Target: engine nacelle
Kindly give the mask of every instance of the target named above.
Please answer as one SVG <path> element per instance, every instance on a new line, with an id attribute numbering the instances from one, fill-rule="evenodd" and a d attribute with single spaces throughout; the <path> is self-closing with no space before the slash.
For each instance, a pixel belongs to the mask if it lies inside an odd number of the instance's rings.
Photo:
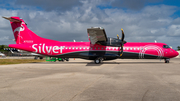
<path id="1" fill-rule="evenodd" d="M 107 38 L 109 39 L 105 42 L 99 42 L 101 41 L 96 42 L 98 43 L 105 46 L 110 46 L 117 47 L 121 47 L 123 42 L 119 39 L 115 38 Z"/>

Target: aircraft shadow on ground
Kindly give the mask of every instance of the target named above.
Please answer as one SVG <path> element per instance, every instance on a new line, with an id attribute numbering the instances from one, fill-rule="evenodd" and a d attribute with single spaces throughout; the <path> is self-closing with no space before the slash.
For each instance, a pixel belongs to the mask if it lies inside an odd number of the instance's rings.
<path id="1" fill-rule="evenodd" d="M 164 64 L 164 62 L 105 62 L 98 64 L 93 63 L 95 62 L 44 62 L 44 64 L 86 64 L 86 66 L 100 66 L 104 64 Z"/>
<path id="2" fill-rule="evenodd" d="M 86 67 L 87 66 L 99 66 L 105 64 L 163 64 L 163 62 L 104 62 L 101 64 L 94 64 L 94 62 L 90 62 L 92 63 L 87 63 Z"/>

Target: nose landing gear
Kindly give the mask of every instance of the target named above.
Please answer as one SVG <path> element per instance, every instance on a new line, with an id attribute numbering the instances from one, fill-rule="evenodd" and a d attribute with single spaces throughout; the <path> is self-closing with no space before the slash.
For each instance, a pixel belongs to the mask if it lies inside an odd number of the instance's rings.
<path id="1" fill-rule="evenodd" d="M 164 59 L 165 61 L 165 63 L 169 63 L 170 59 Z"/>

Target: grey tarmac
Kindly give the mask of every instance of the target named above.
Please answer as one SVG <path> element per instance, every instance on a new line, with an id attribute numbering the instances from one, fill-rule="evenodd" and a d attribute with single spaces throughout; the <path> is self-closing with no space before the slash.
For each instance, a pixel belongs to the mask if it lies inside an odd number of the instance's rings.
<path id="1" fill-rule="evenodd" d="M 68 62 L 55 62 L 33 63 L 24 64 L 8 65 L 0 65 L 0 101 L 180 101 L 180 58 L 174 58 L 176 59 L 171 59 L 169 64 L 165 64 L 164 60 L 160 60 L 126 59 L 120 59 L 109 61 L 105 61 L 101 64 L 96 64 L 92 61 L 79 59 L 72 59 Z"/>

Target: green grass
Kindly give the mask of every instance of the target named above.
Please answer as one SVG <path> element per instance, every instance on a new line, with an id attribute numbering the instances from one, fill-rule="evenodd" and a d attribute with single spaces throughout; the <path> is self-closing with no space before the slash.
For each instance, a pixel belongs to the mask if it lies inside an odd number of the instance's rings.
<path id="1" fill-rule="evenodd" d="M 40 60 L 28 59 L 0 59 L 0 65 L 5 65 L 12 64 L 16 64 L 29 63 L 33 63 L 42 62 L 46 62 L 46 60 L 42 59 L 44 60 Z"/>

